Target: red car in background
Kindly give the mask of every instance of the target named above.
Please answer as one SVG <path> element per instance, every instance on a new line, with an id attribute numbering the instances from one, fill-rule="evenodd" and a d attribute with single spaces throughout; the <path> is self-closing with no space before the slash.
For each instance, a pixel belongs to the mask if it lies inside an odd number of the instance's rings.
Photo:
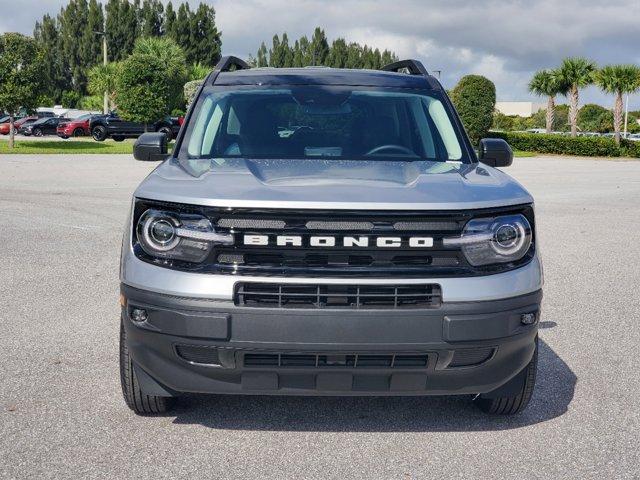
<path id="1" fill-rule="evenodd" d="M 14 121 L 14 130 L 16 134 L 18 130 L 22 125 L 28 122 L 32 122 L 38 120 L 39 117 L 35 116 L 27 116 L 29 117 L 24 117 L 18 120 Z M 10 134 L 10 124 L 8 121 L 0 124 L 0 134 L 5 135 Z"/>
<path id="2" fill-rule="evenodd" d="M 85 114 L 74 119 L 59 123 L 56 130 L 58 136 L 64 139 L 71 137 L 85 136 L 89 135 L 89 124 L 92 114 Z"/>

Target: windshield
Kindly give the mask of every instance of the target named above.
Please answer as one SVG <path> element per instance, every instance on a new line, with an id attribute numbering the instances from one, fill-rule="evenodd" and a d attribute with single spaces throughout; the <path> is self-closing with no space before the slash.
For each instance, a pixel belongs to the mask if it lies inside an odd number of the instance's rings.
<path id="1" fill-rule="evenodd" d="M 414 160 L 463 161 L 461 144 L 445 107 L 435 93 L 384 89 L 370 89 L 358 87 L 298 86 L 283 86 L 269 89 L 243 89 L 239 88 L 204 93 L 199 100 L 178 156 L 181 160 L 237 157 L 256 158 L 301 159 L 305 158 L 387 160 L 410 161 Z"/>

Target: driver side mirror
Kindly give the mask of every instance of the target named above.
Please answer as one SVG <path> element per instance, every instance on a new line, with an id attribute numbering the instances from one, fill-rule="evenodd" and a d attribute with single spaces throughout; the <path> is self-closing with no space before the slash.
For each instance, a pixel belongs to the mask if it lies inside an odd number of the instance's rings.
<path id="1" fill-rule="evenodd" d="M 135 142 L 133 150 L 134 158 L 141 161 L 160 161 L 165 160 L 168 156 L 168 147 L 167 138 L 164 133 L 157 132 L 143 133 Z"/>
<path id="2" fill-rule="evenodd" d="M 480 140 L 478 154 L 480 162 L 492 167 L 506 167 L 511 165 L 513 161 L 513 153 L 509 145 L 505 140 L 497 138 L 486 138 Z"/>

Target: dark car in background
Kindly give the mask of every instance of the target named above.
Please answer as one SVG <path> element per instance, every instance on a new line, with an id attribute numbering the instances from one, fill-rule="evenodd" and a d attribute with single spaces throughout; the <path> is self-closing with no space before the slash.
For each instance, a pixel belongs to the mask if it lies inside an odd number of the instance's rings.
<path id="1" fill-rule="evenodd" d="M 90 121 L 93 114 L 86 114 L 67 121 L 60 122 L 57 126 L 56 132 L 59 137 L 65 139 L 72 137 L 86 136 L 90 134 Z"/>
<path id="2" fill-rule="evenodd" d="M 34 122 L 40 118 L 34 115 L 35 116 L 30 116 L 24 117 L 14 121 L 14 128 L 17 133 L 21 127 L 31 122 Z M 0 124 L 0 134 L 4 135 L 8 135 L 10 132 L 10 124 L 8 121 Z"/>
<path id="3" fill-rule="evenodd" d="M 36 137 L 53 134 L 56 134 L 56 130 L 59 123 L 70 120 L 62 117 L 45 117 L 21 126 L 17 132 L 23 135 L 28 136 L 32 135 Z"/>
<path id="4" fill-rule="evenodd" d="M 180 124 L 177 117 L 167 117 L 153 124 L 147 125 L 141 123 L 124 120 L 118 116 L 116 112 L 112 112 L 106 115 L 98 115 L 91 118 L 90 123 L 90 132 L 95 141 L 103 141 L 110 137 L 116 141 L 121 141 L 127 138 L 136 138 L 146 132 L 160 132 L 165 134 L 169 141 L 176 137 L 180 129 Z"/>

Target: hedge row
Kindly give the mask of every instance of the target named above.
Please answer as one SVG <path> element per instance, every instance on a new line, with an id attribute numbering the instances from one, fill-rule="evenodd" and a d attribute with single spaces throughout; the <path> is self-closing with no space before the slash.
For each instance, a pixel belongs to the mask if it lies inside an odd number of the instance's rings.
<path id="1" fill-rule="evenodd" d="M 514 150 L 530 151 L 534 152 L 583 156 L 618 157 L 640 157 L 640 143 L 623 139 L 619 147 L 611 137 L 575 137 L 553 134 L 541 134 L 517 132 L 490 132 L 489 136 L 506 140 Z"/>

